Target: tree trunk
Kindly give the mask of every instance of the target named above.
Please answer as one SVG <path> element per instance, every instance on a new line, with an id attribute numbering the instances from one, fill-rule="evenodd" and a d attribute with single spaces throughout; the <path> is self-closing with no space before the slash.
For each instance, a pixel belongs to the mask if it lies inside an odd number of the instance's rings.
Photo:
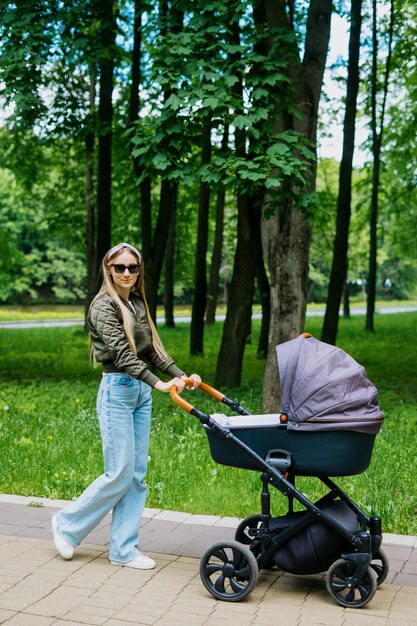
<path id="1" fill-rule="evenodd" d="M 139 92 L 141 80 L 141 72 L 142 26 L 142 18 L 145 8 L 142 0 L 135 0 L 134 7 L 134 34 L 133 39 L 131 81 L 129 109 L 129 125 L 131 126 L 139 120 L 140 102 Z M 152 232 L 152 224 L 151 181 L 149 177 L 145 177 L 140 184 L 141 210 L 141 232 L 142 238 L 141 251 L 146 269 L 151 256 Z M 138 159 L 133 156 L 133 164 L 136 177 L 140 178 L 142 174 Z"/>
<path id="2" fill-rule="evenodd" d="M 219 387 L 239 387 L 241 383 L 241 375 L 243 358 L 246 342 L 250 329 L 256 264 L 254 260 L 256 256 L 256 241 L 252 234 L 257 227 L 256 223 L 260 215 L 260 211 L 255 204 L 255 200 L 246 195 L 240 195 L 238 199 L 238 237 L 235 255 L 233 274 L 229 294 L 229 299 L 222 340 L 217 363 L 215 385 Z"/>
<path id="3" fill-rule="evenodd" d="M 252 198 L 245 194 L 239 194 L 237 200 L 238 212 L 237 240 L 231 285 L 228 294 L 228 302 L 226 318 L 224 325 L 221 345 L 218 357 L 216 371 L 216 385 L 222 387 L 240 387 L 243 357 L 246 341 L 250 331 L 250 327 L 256 266 L 256 241 L 254 237 L 257 222 L 260 218 L 260 211 L 258 207 L 258 198 Z M 243 159 L 247 158 L 246 149 L 246 134 L 243 129 L 235 128 L 235 148 L 236 156 Z M 233 88 L 235 98 L 241 108 L 235 112 L 240 114 L 243 109 L 243 79 L 241 75 Z M 237 47 L 240 43 L 240 33 L 238 21 L 231 24 L 231 43 Z M 238 60 L 239 52 L 234 59 Z"/>
<path id="4" fill-rule="evenodd" d="M 147 279 L 146 283 L 147 297 L 151 317 L 156 322 L 157 301 L 160 278 L 163 266 L 170 220 L 173 209 L 176 205 L 178 187 L 177 183 L 166 179 L 161 180 L 160 200 L 157 220 L 152 239 L 151 234 L 151 189 L 150 182 L 148 178 L 141 187 L 142 207 L 142 230 L 144 259 Z M 161 34 L 162 38 L 167 32 L 180 33 L 183 23 L 183 12 L 172 4 L 169 12 L 168 2 L 164 0 L 159 3 L 159 9 L 161 24 Z M 172 95 L 174 89 L 167 89 L 164 94 L 164 102 Z M 148 247 L 150 240 L 152 245 Z"/>
<path id="5" fill-rule="evenodd" d="M 383 98 L 378 133 L 377 110 L 377 104 L 376 100 L 378 80 L 377 69 L 378 63 L 377 24 L 377 0 L 372 0 L 373 14 L 372 39 L 373 40 L 372 63 L 371 91 L 372 125 L 373 167 L 370 224 L 370 237 L 369 260 L 367 287 L 367 304 L 365 330 L 374 333 L 374 320 L 376 293 L 377 253 L 378 196 L 380 173 L 380 160 L 386 103 L 391 60 L 394 19 L 394 0 L 391 0 L 388 53 L 386 62 L 383 89 Z"/>
<path id="6" fill-rule="evenodd" d="M 351 23 L 349 45 L 349 51 L 346 104 L 344 122 L 343 149 L 339 177 L 339 190 L 337 208 L 336 232 L 333 247 L 333 258 L 328 291 L 326 308 L 321 338 L 325 342 L 334 345 L 336 342 L 340 307 L 343 291 L 346 284 L 347 273 L 349 228 L 351 213 L 352 169 L 355 139 L 355 126 L 357 97 L 359 85 L 359 65 L 362 0 L 352 0 L 351 9 Z"/>
<path id="7" fill-rule="evenodd" d="M 174 269 L 175 247 L 176 214 L 177 204 L 177 193 L 178 185 L 177 185 L 173 195 L 173 203 L 170 220 L 168 232 L 165 259 L 165 270 L 164 293 L 165 326 L 169 328 L 175 328 L 174 311 Z"/>
<path id="8" fill-rule="evenodd" d="M 159 283 L 164 261 L 169 228 L 173 206 L 175 206 L 175 200 L 177 192 L 177 184 L 165 179 L 161 181 L 160 201 L 157 222 L 155 227 L 152 246 L 152 253 L 146 267 L 146 287 L 147 299 L 151 316 L 154 321 L 156 320 L 157 303 Z"/>
<path id="9" fill-rule="evenodd" d="M 349 292 L 348 283 L 349 282 L 345 281 L 343 289 L 343 315 L 345 319 L 349 319 L 350 317 L 350 307 Z"/>
<path id="10" fill-rule="evenodd" d="M 273 217 L 263 224 L 264 249 L 270 272 L 271 290 L 271 314 L 267 363 L 265 373 L 263 389 L 263 410 L 272 411 L 279 410 L 280 393 L 279 378 L 276 356 L 276 345 L 297 335 L 303 330 L 305 318 L 309 252 L 311 229 L 302 210 L 297 207 L 294 201 L 283 194 Z M 272 29 L 284 29 L 295 35 L 290 49 L 281 52 L 288 55 L 288 70 L 293 89 L 292 96 L 294 108 L 298 110 L 298 116 L 289 115 L 281 106 L 282 84 L 277 89 L 277 114 L 275 122 L 275 131 L 294 130 L 306 137 L 312 146 L 316 145 L 318 107 L 329 41 L 332 0 L 311 0 L 308 12 L 304 57 L 302 63 L 298 61 L 300 53 L 296 49 L 295 34 L 286 12 L 285 0 L 264 0 L 264 13 L 267 26 Z M 316 165 L 315 161 L 307 163 L 308 170 L 306 190 L 315 191 Z"/>
<path id="11" fill-rule="evenodd" d="M 97 276 L 99 271 L 102 259 L 111 246 L 111 193 L 112 161 L 111 157 L 112 141 L 112 118 L 113 110 L 112 103 L 115 35 L 115 20 L 113 0 L 103 0 L 97 4 L 97 11 L 100 22 L 100 40 L 101 52 L 99 65 L 100 77 L 99 82 L 100 86 L 98 120 L 99 133 L 98 148 L 97 204 L 97 235 L 96 254 Z"/>
<path id="12" fill-rule="evenodd" d="M 207 277 L 206 260 L 208 237 L 208 227 L 210 196 L 210 189 L 209 184 L 205 182 L 201 182 L 199 196 L 198 221 L 197 242 L 195 272 L 195 279 L 190 336 L 190 355 L 196 355 L 203 354 L 204 348 L 204 315 L 206 307 L 207 295 Z M 207 165 L 211 159 L 211 120 L 208 116 L 203 123 L 203 127 L 201 161 L 202 166 Z"/>
<path id="13" fill-rule="evenodd" d="M 223 240 L 223 230 L 225 199 L 225 189 L 222 187 L 217 190 L 216 209 L 215 232 L 214 245 L 212 255 L 208 288 L 207 293 L 206 324 L 214 324 L 216 311 L 219 285 L 219 275 L 221 264 Z M 225 154 L 227 150 L 229 135 L 229 128 L 226 124 L 223 135 L 221 150 L 221 154 Z"/>
<path id="14" fill-rule="evenodd" d="M 85 319 L 86 321 L 90 305 L 97 290 L 96 258 L 95 247 L 95 215 L 93 174 L 94 170 L 94 146 L 95 138 L 93 128 L 93 120 L 95 105 L 95 78 L 90 68 L 89 112 L 89 118 L 87 122 L 88 128 L 85 139 L 86 161 L 85 196 L 86 214 L 87 218 L 86 239 L 87 261 L 87 294 L 85 304 Z"/>
<path id="15" fill-rule="evenodd" d="M 256 274 L 258 287 L 260 296 L 262 315 L 261 327 L 257 352 L 259 356 L 266 358 L 268 351 L 268 343 L 270 319 L 270 286 L 265 267 L 262 249 L 262 245 L 260 229 L 260 219 L 258 225 L 256 250 L 257 248 L 257 270 Z"/>

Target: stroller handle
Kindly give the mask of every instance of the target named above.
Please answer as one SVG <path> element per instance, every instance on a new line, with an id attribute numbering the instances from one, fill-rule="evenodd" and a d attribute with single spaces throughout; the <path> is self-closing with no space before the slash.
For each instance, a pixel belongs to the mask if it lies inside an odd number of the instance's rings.
<path id="1" fill-rule="evenodd" d="M 170 396 L 173 401 L 184 410 L 189 414 L 194 408 L 192 405 L 181 397 L 176 386 L 175 385 L 170 388 Z M 200 390 L 215 398 L 217 401 L 222 401 L 225 396 L 219 391 L 205 383 L 201 382 L 198 388 Z M 194 381 L 190 379 L 186 379 L 184 382 L 186 387 L 190 387 L 194 385 Z"/>

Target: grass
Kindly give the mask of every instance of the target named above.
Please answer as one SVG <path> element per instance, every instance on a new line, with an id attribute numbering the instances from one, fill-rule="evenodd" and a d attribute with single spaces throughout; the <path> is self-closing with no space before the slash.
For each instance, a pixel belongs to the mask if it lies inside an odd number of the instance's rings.
<path id="1" fill-rule="evenodd" d="M 101 445 L 95 413 L 95 399 L 101 372 L 92 368 L 88 361 L 87 339 L 81 327 L 0 330 L 0 456 L 2 460 L 0 492 L 68 499 L 75 497 L 102 471 Z M 417 317 L 416 312 L 376 316 L 376 334 L 363 333 L 364 316 L 341 321 L 339 345 L 365 366 L 369 376 L 379 389 L 381 406 L 386 417 L 383 428 L 377 439 L 370 468 L 361 475 L 339 479 L 339 483 L 367 512 L 382 514 L 385 532 L 417 534 L 417 491 L 415 478 L 417 471 L 417 398 L 415 332 Z M 172 403 L 168 395 L 154 392 L 154 404 L 148 483 L 149 491 L 147 506 L 201 513 L 242 517 L 259 511 L 260 480 L 257 473 L 217 465 L 211 460 L 205 434 L 199 423 Z M 161 329 L 162 339 L 177 363 L 189 371 L 198 371 L 209 384 L 213 382 L 222 329 L 221 323 L 206 329 L 205 357 L 188 357 L 189 325 L 181 324 L 172 330 Z M 245 354 L 242 387 L 238 390 L 222 390 L 245 405 L 254 413 L 259 412 L 264 362 L 255 356 L 259 322 L 253 322 L 254 337 Z M 219 411 L 219 405 L 203 394 L 187 392 L 187 398 L 207 412 Z M 297 480 L 301 490 L 313 499 L 323 493 L 317 480 L 305 478 Z M 306 329 L 319 338 L 323 319 L 313 316 L 307 320 Z M 272 490 L 273 513 L 284 512 L 284 499 L 276 490 Z"/>

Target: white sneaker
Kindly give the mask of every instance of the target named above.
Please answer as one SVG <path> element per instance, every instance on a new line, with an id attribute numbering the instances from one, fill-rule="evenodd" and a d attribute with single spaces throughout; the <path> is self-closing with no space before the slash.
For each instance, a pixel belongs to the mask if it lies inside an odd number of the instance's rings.
<path id="1" fill-rule="evenodd" d="M 125 563 L 118 562 L 110 559 L 110 564 L 117 565 L 139 569 L 146 570 L 155 568 L 156 564 L 154 560 L 139 551 L 139 554 L 133 559 Z"/>
<path id="2" fill-rule="evenodd" d="M 54 514 L 51 519 L 53 536 L 56 549 L 64 559 L 70 560 L 73 556 L 74 552 L 74 547 L 67 541 L 63 537 L 58 534 L 57 527 L 57 514 Z"/>

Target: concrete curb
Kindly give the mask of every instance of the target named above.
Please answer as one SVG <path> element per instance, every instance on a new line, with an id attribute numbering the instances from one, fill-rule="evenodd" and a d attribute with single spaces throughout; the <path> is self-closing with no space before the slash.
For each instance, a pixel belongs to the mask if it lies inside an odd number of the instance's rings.
<path id="1" fill-rule="evenodd" d="M 201 526 L 211 526 L 231 528 L 236 528 L 241 520 L 238 518 L 209 515 L 201 515 L 175 511 L 150 508 L 145 508 L 143 516 L 144 519 L 151 519 L 168 522 L 174 522 L 178 524 L 193 524 Z M 14 504 L 19 504 L 27 506 L 39 506 L 55 508 L 62 508 L 69 503 L 65 500 L 57 500 L 34 496 L 34 497 L 0 493 L 0 502 Z M 399 535 L 388 533 L 384 533 L 384 545 L 390 545 L 400 547 L 417 548 L 417 536 L 403 535 Z"/>

